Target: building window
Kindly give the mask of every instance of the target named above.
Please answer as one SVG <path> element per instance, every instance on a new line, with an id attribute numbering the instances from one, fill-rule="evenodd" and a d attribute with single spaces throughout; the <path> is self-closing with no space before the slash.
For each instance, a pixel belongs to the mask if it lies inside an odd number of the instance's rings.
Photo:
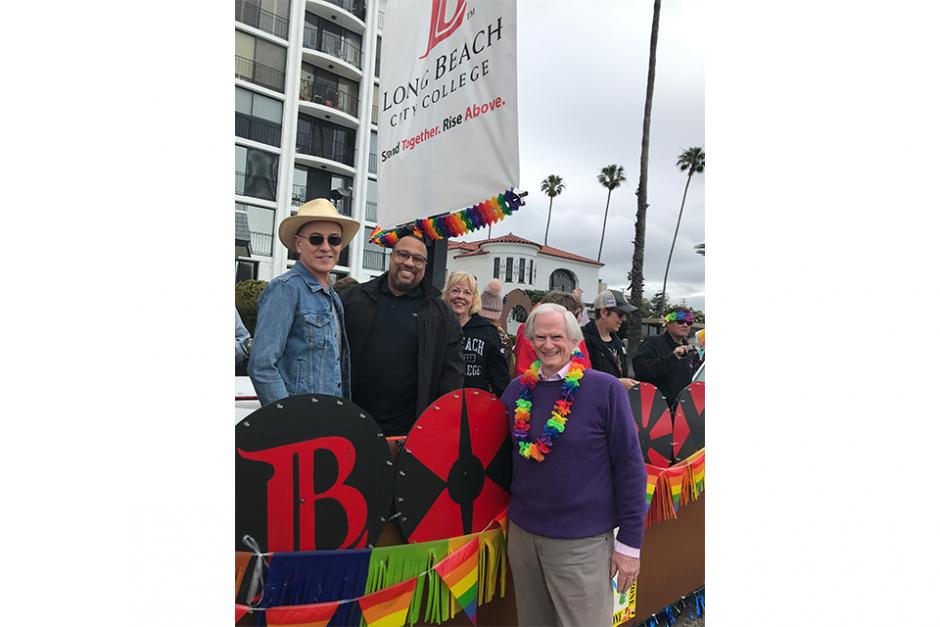
<path id="1" fill-rule="evenodd" d="M 235 150 L 235 188 L 236 194 L 274 201 L 276 196 L 278 156 L 268 152 L 236 145 Z"/>
<path id="2" fill-rule="evenodd" d="M 303 43 L 304 47 L 318 50 L 348 63 L 359 69 L 362 68 L 362 58 L 361 52 L 362 40 L 361 36 L 345 29 L 329 21 L 308 12 L 305 16 Z"/>
<path id="3" fill-rule="evenodd" d="M 378 161 L 377 156 L 377 132 L 372 131 L 370 134 L 370 145 L 369 150 L 368 171 L 372 174 L 377 174 L 377 165 Z"/>
<path id="4" fill-rule="evenodd" d="M 235 0 L 235 20 L 267 32 L 283 39 L 287 39 L 288 33 L 288 23 L 290 8 L 289 0 Z"/>
<path id="5" fill-rule="evenodd" d="M 575 280 L 574 276 L 570 271 L 563 269 L 557 269 L 550 274 L 549 290 L 558 290 L 566 292 L 571 292 L 575 287 Z"/>
<path id="6" fill-rule="evenodd" d="M 505 282 L 512 282 L 513 268 L 513 263 L 514 259 L 511 257 L 507 257 L 506 259 Z"/>
<path id="7" fill-rule="evenodd" d="M 236 77 L 280 92 L 284 91 L 284 74 L 286 59 L 286 49 L 267 41 L 259 39 L 241 31 L 236 31 L 235 72 Z"/>
<path id="8" fill-rule="evenodd" d="M 531 286 L 533 283 L 533 271 L 534 261 L 530 259 L 529 261 L 528 282 Z"/>
<path id="9" fill-rule="evenodd" d="M 375 62 L 374 75 L 377 78 L 379 78 L 380 74 L 381 50 L 382 42 L 382 37 L 377 37 L 376 54 Z"/>
<path id="10" fill-rule="evenodd" d="M 524 257 L 519 259 L 518 283 L 523 284 L 525 283 L 525 270 L 526 266 Z"/>
<path id="11" fill-rule="evenodd" d="M 341 214 L 351 216 L 352 210 L 352 178 L 332 173 L 319 169 L 295 165 L 292 195 L 292 204 L 298 206 L 310 200 L 317 198 L 325 198 L 330 200 Z"/>
<path id="12" fill-rule="evenodd" d="M 330 107 L 354 116 L 358 116 L 359 90 L 359 84 L 308 63 L 302 63 L 299 99 Z"/>
<path id="13" fill-rule="evenodd" d="M 373 222 L 377 222 L 377 182 L 371 179 L 367 179 L 367 196 L 365 214 L 365 220 Z"/>
<path id="14" fill-rule="evenodd" d="M 282 103 L 278 100 L 254 93 L 236 86 L 236 99 L 235 132 L 237 136 L 278 147 L 280 143 L 282 112 Z"/>
<path id="15" fill-rule="evenodd" d="M 354 166 L 355 152 L 355 130 L 320 120 L 300 113 L 298 117 L 296 150 L 301 153 L 328 159 L 350 166 Z"/>
<path id="16" fill-rule="evenodd" d="M 500 260 L 498 257 L 494 257 L 494 261 L 493 278 L 494 278 L 498 279 L 500 275 Z"/>
<path id="17" fill-rule="evenodd" d="M 250 280 L 257 280 L 258 270 L 258 262 L 246 260 L 236 260 L 236 283 L 241 281 Z"/>
<path id="18" fill-rule="evenodd" d="M 369 237 L 371 230 L 367 228 L 363 230 L 364 245 L 363 252 L 363 269 L 384 272 L 387 268 L 387 249 L 370 242 Z"/>
<path id="19" fill-rule="evenodd" d="M 248 226 L 250 233 L 250 246 L 252 255 L 272 256 L 274 217 L 274 210 L 262 207 L 235 202 L 236 212 L 247 213 Z"/>

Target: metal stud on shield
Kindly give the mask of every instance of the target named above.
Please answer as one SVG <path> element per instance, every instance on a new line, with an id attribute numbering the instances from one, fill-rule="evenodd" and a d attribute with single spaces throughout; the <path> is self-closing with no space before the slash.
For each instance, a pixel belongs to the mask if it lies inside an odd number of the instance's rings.
<path id="1" fill-rule="evenodd" d="M 401 515 L 397 518 L 403 536 L 410 543 L 443 539 L 481 531 L 504 510 L 508 503 L 511 474 L 511 440 L 506 409 L 496 396 L 481 390 L 468 388 L 446 394 L 435 401 L 418 419 L 409 434 L 397 463 L 395 482 L 395 507 Z"/>

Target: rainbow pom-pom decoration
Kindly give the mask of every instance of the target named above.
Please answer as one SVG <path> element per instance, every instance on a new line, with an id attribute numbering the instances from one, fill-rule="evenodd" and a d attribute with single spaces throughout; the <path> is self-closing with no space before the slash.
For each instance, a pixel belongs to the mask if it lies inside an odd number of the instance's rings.
<path id="1" fill-rule="evenodd" d="M 413 235 L 423 239 L 436 240 L 461 236 L 499 221 L 512 214 L 525 204 L 523 198 L 528 192 L 517 193 L 510 189 L 502 193 L 465 209 L 452 213 L 416 220 L 392 229 L 384 230 L 376 227 L 370 235 L 369 241 L 374 244 L 388 248 L 393 247 L 402 236 Z"/>

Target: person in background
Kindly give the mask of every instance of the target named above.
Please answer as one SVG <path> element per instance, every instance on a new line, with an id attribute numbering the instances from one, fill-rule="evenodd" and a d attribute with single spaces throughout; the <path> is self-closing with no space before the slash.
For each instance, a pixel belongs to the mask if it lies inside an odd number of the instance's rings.
<path id="1" fill-rule="evenodd" d="M 691 382 L 693 371 L 692 355 L 695 351 L 687 341 L 694 315 L 688 308 L 681 306 L 670 306 L 664 317 L 665 330 L 662 334 L 646 338 L 640 346 L 633 362 L 636 379 L 651 383 L 660 390 L 671 408 L 675 404 L 678 394 Z"/>
<path id="2" fill-rule="evenodd" d="M 334 284 L 334 290 L 338 292 L 338 293 L 353 285 L 360 283 L 353 277 L 348 275 L 337 280 Z"/>
<path id="3" fill-rule="evenodd" d="M 502 288 L 502 284 L 500 280 L 496 278 L 489 280 L 485 288 L 481 294 L 481 309 L 479 314 L 490 321 L 497 330 L 500 337 L 501 347 L 501 351 L 508 364 L 512 357 L 513 344 L 510 338 L 500 323 L 500 319 L 502 314 L 503 302 L 501 294 Z"/>
<path id="4" fill-rule="evenodd" d="M 491 322 L 479 314 L 482 307 L 476 279 L 472 274 L 456 271 L 450 274 L 443 295 L 444 301 L 450 306 L 463 330 L 462 349 L 464 364 L 464 386 L 485 390 L 500 396 L 510 380 L 508 366 L 502 353 L 500 335 Z"/>
<path id="5" fill-rule="evenodd" d="M 582 327 L 590 321 L 589 317 L 583 303 L 583 293 L 581 287 L 576 287 L 571 293 L 573 296 L 581 306 L 581 310 L 580 314 L 576 316 L 578 323 Z"/>
<path id="6" fill-rule="evenodd" d="M 237 308 L 235 310 L 235 366 L 241 366 L 248 360 L 252 347 L 252 339 L 249 332 L 243 323 Z"/>
<path id="7" fill-rule="evenodd" d="M 258 304 L 258 315 L 252 352 L 249 359 L 248 372 L 262 406 L 287 397 L 306 394 L 325 394 L 350 399 L 350 381 L 349 350 L 345 332 L 343 304 L 331 284 L 330 273 L 337 263 L 341 251 L 359 232 L 359 222 L 340 214 L 330 200 L 319 198 L 306 203 L 299 208 L 296 215 L 284 219 L 279 226 L 278 239 L 289 250 L 300 257 L 288 271 L 273 279 L 264 290 Z"/>
<path id="8" fill-rule="evenodd" d="M 347 313 L 346 326 L 349 338 L 352 369 L 352 400 L 376 420 L 386 436 L 406 435 L 424 410 L 444 393 L 464 387 L 464 369 L 461 348 L 461 328 L 449 306 L 440 298 L 441 293 L 426 275 L 428 250 L 422 239 L 409 235 L 397 241 L 389 258 L 389 270 L 375 279 L 346 288 L 341 295 Z"/>
<path id="9" fill-rule="evenodd" d="M 512 381 L 501 397 L 515 444 L 512 456 L 512 475 L 508 514 L 508 557 L 513 576 L 519 625 L 610 626 L 613 607 L 611 577 L 617 577 L 617 590 L 626 591 L 638 575 L 647 508 L 645 499 L 647 474 L 626 391 L 618 381 L 606 373 L 587 368 L 580 351 L 575 350 L 582 333 L 573 314 L 557 304 L 541 304 L 531 311 L 525 332 L 534 347 L 540 368 Z"/>
<path id="10" fill-rule="evenodd" d="M 627 391 L 639 382 L 626 376 L 628 360 L 626 348 L 617 334 L 627 314 L 637 309 L 625 300 L 621 292 L 606 290 L 600 292 L 595 300 L 595 320 L 583 325 L 582 330 L 593 368 L 607 373 L 618 379 Z"/>
<path id="11" fill-rule="evenodd" d="M 517 330 L 514 351 L 515 364 L 514 369 L 514 377 L 522 375 L 532 364 L 536 360 L 535 352 L 525 333 L 525 324 L 521 324 Z M 583 309 L 583 304 L 569 293 L 558 290 L 551 290 L 543 297 L 539 304 L 551 303 L 560 305 L 572 313 L 577 320 Z M 591 367 L 591 362 L 586 345 L 582 339 L 579 344 L 579 348 L 583 354 L 588 366 Z"/>

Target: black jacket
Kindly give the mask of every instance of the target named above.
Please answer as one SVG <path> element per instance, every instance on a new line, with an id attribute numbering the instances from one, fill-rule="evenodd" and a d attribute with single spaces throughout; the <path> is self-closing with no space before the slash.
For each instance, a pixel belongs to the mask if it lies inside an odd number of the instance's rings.
<path id="1" fill-rule="evenodd" d="M 596 325 L 596 321 L 589 321 L 582 329 L 592 368 L 599 371 L 605 372 L 617 378 L 622 378 L 626 376 L 611 354 L 606 344 L 602 339 Z M 627 366 L 627 351 L 617 333 L 612 333 L 611 338 L 619 354 L 622 366 Z"/>
<path id="2" fill-rule="evenodd" d="M 649 337 L 641 344 L 633 361 L 636 380 L 652 383 L 662 392 L 670 407 L 674 404 L 679 393 L 684 388 L 691 383 L 692 373 L 692 362 L 690 358 L 679 359 L 672 353 L 678 345 L 667 332 L 660 335 Z"/>
<path id="3" fill-rule="evenodd" d="M 443 394 L 463 387 L 464 371 L 461 347 L 461 328 L 449 306 L 441 299 L 440 292 L 426 276 L 422 284 L 424 292 L 417 316 L 418 334 L 418 378 L 416 408 L 419 415 L 435 400 Z M 375 315 L 377 295 L 381 284 L 388 281 L 388 272 L 365 283 L 351 286 L 340 293 L 344 308 L 346 328 L 350 349 L 352 376 L 356 376 L 357 364 L 371 358 L 368 342 Z"/>
<path id="4" fill-rule="evenodd" d="M 478 314 L 474 314 L 463 327 L 462 351 L 464 363 L 464 387 L 473 387 L 491 392 L 499 398 L 511 379 L 506 359 L 503 354 L 501 338 L 497 329 L 492 323 Z"/>

